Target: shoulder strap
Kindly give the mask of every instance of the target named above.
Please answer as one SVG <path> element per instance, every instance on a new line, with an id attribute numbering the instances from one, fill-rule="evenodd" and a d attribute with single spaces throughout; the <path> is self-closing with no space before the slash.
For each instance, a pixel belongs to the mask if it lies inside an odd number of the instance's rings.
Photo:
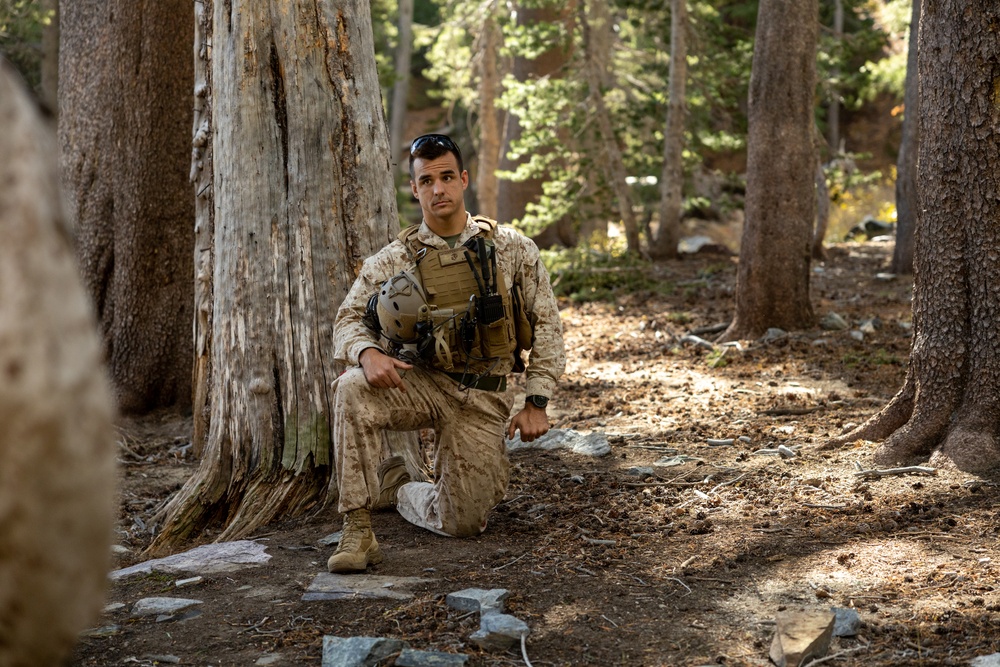
<path id="1" fill-rule="evenodd" d="M 498 225 L 498 222 L 486 216 L 481 215 L 477 215 L 472 217 L 473 222 L 477 224 L 482 232 L 485 232 L 485 236 L 488 238 L 492 238 Z"/>

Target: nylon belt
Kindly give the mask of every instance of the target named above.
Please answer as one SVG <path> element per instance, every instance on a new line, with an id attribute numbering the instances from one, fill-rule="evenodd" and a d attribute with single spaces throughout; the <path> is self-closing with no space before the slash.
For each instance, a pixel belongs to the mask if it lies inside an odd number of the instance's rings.
<path id="1" fill-rule="evenodd" d="M 507 386 L 506 376 L 485 376 L 481 377 L 476 381 L 477 376 L 474 374 L 452 373 L 446 373 L 447 376 L 458 382 L 463 386 L 484 391 L 501 392 L 505 391 Z"/>

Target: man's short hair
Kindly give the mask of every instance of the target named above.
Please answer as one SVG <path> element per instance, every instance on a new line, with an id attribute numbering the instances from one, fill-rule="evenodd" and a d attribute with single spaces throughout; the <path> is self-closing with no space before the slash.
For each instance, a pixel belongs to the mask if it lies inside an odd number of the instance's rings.
<path id="1" fill-rule="evenodd" d="M 414 139 L 410 144 L 409 171 L 411 179 L 415 176 L 413 166 L 415 158 L 430 160 L 438 158 L 448 153 L 452 153 L 456 158 L 460 173 L 464 171 L 464 162 L 461 151 L 456 143 L 448 136 L 441 134 L 425 134 Z"/>

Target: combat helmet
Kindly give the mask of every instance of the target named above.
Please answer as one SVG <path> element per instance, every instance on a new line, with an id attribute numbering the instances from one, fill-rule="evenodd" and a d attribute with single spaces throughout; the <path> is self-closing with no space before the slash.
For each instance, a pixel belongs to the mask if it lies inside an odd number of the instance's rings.
<path id="1" fill-rule="evenodd" d="M 377 294 L 376 308 L 377 320 L 381 334 L 391 341 L 400 344 L 418 343 L 426 334 L 428 327 L 419 325 L 424 323 L 429 324 L 431 320 L 430 308 L 424 291 L 418 279 L 409 271 L 404 270 L 385 281 Z"/>

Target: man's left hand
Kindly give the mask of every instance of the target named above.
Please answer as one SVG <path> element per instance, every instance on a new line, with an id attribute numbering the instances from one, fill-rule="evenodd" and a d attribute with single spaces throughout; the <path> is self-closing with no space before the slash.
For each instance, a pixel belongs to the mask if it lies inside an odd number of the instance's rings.
<path id="1" fill-rule="evenodd" d="M 549 430 L 549 422 L 545 410 L 529 404 L 514 416 L 508 428 L 508 438 L 513 438 L 516 431 L 520 431 L 521 442 L 530 442 L 543 435 Z"/>

